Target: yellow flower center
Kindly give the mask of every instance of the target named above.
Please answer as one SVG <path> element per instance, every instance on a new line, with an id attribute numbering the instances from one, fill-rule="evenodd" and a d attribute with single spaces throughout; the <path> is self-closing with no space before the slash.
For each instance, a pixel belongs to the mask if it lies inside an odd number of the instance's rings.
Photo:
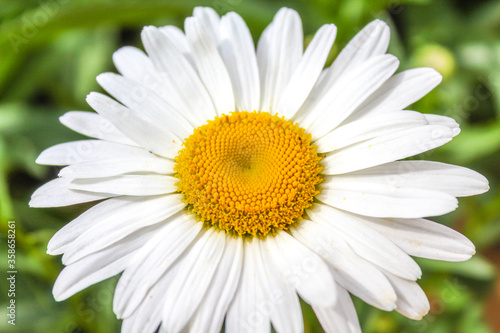
<path id="1" fill-rule="evenodd" d="M 233 112 L 229 116 L 223 115 L 196 129 L 192 135 L 184 141 L 184 148 L 177 154 L 175 167 L 176 175 L 180 180 L 177 184 L 179 190 L 184 196 L 184 201 L 188 206 L 188 210 L 209 227 L 215 227 L 240 236 L 265 236 L 278 230 L 286 230 L 302 216 L 305 209 L 311 206 L 314 196 L 320 192 L 315 186 L 322 180 L 319 174 L 322 168 L 319 164 L 320 158 L 315 151 L 316 147 L 311 145 L 311 136 L 296 124 L 265 112 Z"/>

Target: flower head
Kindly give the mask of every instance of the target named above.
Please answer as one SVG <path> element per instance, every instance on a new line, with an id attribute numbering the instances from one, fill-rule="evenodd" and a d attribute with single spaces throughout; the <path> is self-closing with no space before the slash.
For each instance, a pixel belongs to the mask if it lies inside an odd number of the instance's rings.
<path id="1" fill-rule="evenodd" d="M 427 161 L 397 161 L 443 145 L 459 133 L 458 124 L 450 118 L 404 110 L 440 83 L 441 75 L 426 67 L 396 73 L 398 58 L 386 53 L 390 28 L 378 19 L 367 26 L 344 48 L 330 67 L 323 69 L 337 31 L 335 25 L 323 25 L 304 51 L 301 20 L 295 11 L 283 7 L 262 35 L 256 50 L 245 22 L 234 12 L 220 18 L 211 8 L 196 8 L 193 16 L 186 19 L 184 32 L 174 27 L 145 27 L 142 36 L 147 55 L 134 47 L 123 47 L 112 56 L 120 74 L 104 73 L 97 80 L 118 102 L 100 93 L 90 93 L 87 101 L 96 112 L 69 112 L 60 118 L 64 125 L 93 139 L 61 144 L 44 150 L 36 162 L 51 165 L 65 165 L 58 178 L 37 189 L 30 204 L 35 207 L 51 207 L 101 201 L 57 232 L 48 244 L 48 254 L 63 254 L 64 268 L 53 287 L 56 300 L 63 300 L 93 284 L 122 272 L 114 297 L 114 311 L 123 321 L 122 332 L 153 332 L 160 326 L 160 332 L 219 332 L 224 323 L 226 332 L 259 331 L 296 332 L 304 330 L 298 296 L 311 305 L 326 332 L 359 332 L 360 327 L 349 293 L 382 310 L 395 310 L 412 319 L 420 319 L 429 309 L 427 298 L 416 282 L 422 272 L 411 256 L 452 261 L 467 260 L 474 252 L 474 245 L 457 231 L 423 218 L 445 214 L 457 208 L 457 197 L 479 194 L 488 190 L 487 180 L 478 173 L 462 167 Z"/>

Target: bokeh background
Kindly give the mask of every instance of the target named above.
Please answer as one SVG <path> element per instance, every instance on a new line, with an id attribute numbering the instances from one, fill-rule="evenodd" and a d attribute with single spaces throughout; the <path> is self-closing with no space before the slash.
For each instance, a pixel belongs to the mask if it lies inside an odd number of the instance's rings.
<path id="1" fill-rule="evenodd" d="M 477 254 L 466 263 L 445 263 L 418 259 L 424 271 L 421 283 L 431 302 L 431 312 L 422 321 L 411 321 L 398 314 L 379 311 L 357 300 L 355 302 L 364 332 L 444 332 L 479 333 L 500 332 L 500 285 L 498 274 L 500 263 L 500 167 L 500 2 L 496 0 L 467 1 L 427 0 L 390 1 L 384 0 L 303 0 L 281 1 L 225 0 L 198 1 L 194 0 L 0 0 L 0 268 L 2 272 L 0 282 L 0 332 L 119 332 L 120 324 L 112 312 L 111 302 L 116 278 L 97 284 L 61 303 L 55 302 L 50 291 L 61 267 L 60 258 L 46 255 L 46 244 L 55 231 L 86 209 L 86 205 L 54 209 L 30 209 L 27 204 L 32 192 L 43 183 L 57 176 L 58 168 L 35 165 L 34 160 L 42 150 L 55 144 L 84 138 L 60 125 L 57 118 L 68 110 L 90 110 L 84 98 L 91 91 L 102 91 L 94 79 L 100 72 L 115 71 L 111 59 L 113 51 L 126 44 L 141 47 L 140 32 L 143 25 L 182 25 L 184 18 L 190 14 L 195 6 L 212 6 L 221 14 L 235 10 L 247 21 L 255 41 L 280 6 L 287 6 L 298 10 L 303 20 L 306 44 L 321 25 L 334 22 L 338 27 L 338 36 L 330 57 L 330 63 L 348 40 L 367 23 L 375 18 L 384 19 L 392 28 L 390 51 L 401 59 L 400 70 L 420 66 L 430 66 L 442 73 L 445 79 L 439 86 L 411 109 L 450 116 L 461 124 L 462 133 L 446 146 L 417 157 L 470 167 L 484 174 L 490 180 L 491 190 L 481 196 L 460 199 L 460 207 L 454 212 L 437 220 L 462 232 L 476 244 Z M 9 325 L 5 313 L 8 300 L 6 231 L 8 220 L 16 220 L 17 254 L 16 327 Z M 323 332 L 311 309 L 304 304 L 306 332 Z"/>

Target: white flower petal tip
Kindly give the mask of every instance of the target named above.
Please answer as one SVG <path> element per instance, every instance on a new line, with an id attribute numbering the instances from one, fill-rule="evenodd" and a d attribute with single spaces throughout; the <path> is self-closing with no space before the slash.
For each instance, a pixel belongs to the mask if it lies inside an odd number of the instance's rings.
<path id="1" fill-rule="evenodd" d="M 387 34 L 385 33 L 390 33 L 390 28 L 387 24 L 387 23 L 379 19 L 375 19 L 363 28 L 363 33 L 367 33 L 372 39 L 376 32 L 380 35 Z M 386 36 L 389 37 L 391 36 Z"/>
<path id="2" fill-rule="evenodd" d="M 36 159 L 35 162 L 36 164 L 45 165 L 50 165 L 50 163 L 47 163 L 49 162 L 45 160 L 44 156 L 42 156 L 42 152 Z"/>
<path id="3" fill-rule="evenodd" d="M 72 111 L 66 113 L 62 116 L 59 119 L 62 124 L 71 129 L 84 135 L 94 138 L 112 142 L 120 143 L 128 145 L 136 146 L 136 144 L 122 133 L 110 122 L 96 113 L 90 112 Z"/>
<path id="4" fill-rule="evenodd" d="M 399 65 L 399 60 L 393 55 L 385 54 L 370 58 L 352 69 L 353 70 L 337 79 L 330 87 L 317 89 L 321 91 L 316 98 L 305 102 L 297 114 L 297 120 L 310 131 L 314 141 L 322 137 L 333 130 L 351 115 L 361 103 L 388 79 L 389 79 L 396 70 Z M 331 110 L 336 110 L 336 112 L 331 112 Z"/>
<path id="5" fill-rule="evenodd" d="M 456 197 L 463 197 L 480 194 L 486 192 L 489 188 L 488 180 L 482 175 L 468 168 L 438 162 L 424 161 L 396 161 L 342 175 L 330 176 L 326 176 L 324 182 L 319 186 L 325 188 L 336 188 L 337 184 L 331 184 L 334 179 L 339 185 L 345 182 L 349 179 L 352 187 L 356 183 L 375 183 L 381 186 L 395 187 L 397 190 L 405 188 L 411 188 L 441 192 Z"/>
<path id="6" fill-rule="evenodd" d="M 56 289 L 55 285 L 52 291 L 52 294 L 54 298 L 57 302 L 61 302 L 71 297 L 70 295 L 66 295 L 59 286 Z"/>
<path id="7" fill-rule="evenodd" d="M 410 319 L 418 321 L 422 320 L 429 312 L 430 310 L 430 305 L 428 301 L 424 302 L 423 309 L 415 309 L 407 307 L 400 306 L 396 307 L 395 311 Z"/>
<path id="8" fill-rule="evenodd" d="M 34 199 L 33 196 L 32 196 L 28 204 L 30 208 L 31 207 L 34 208 L 40 207 L 42 206 L 38 206 L 36 201 L 32 200 Z"/>
<path id="9" fill-rule="evenodd" d="M 446 126 L 450 128 L 452 130 L 453 136 L 457 136 L 460 132 L 460 127 L 458 123 L 452 118 L 444 116 L 431 114 L 426 114 L 424 115 L 427 120 L 428 120 L 429 124 Z"/>
<path id="10" fill-rule="evenodd" d="M 236 107 L 238 111 L 258 110 L 260 103 L 260 91 L 259 70 L 253 40 L 249 30 L 242 18 L 234 12 L 230 12 L 221 18 L 220 35 L 221 41 L 220 46 L 220 50 L 225 62 L 234 90 Z"/>
<path id="11" fill-rule="evenodd" d="M 182 142 L 179 138 L 167 131 L 155 121 L 141 114 L 136 113 L 130 109 L 110 98 L 104 95 L 97 93 L 90 93 L 87 97 L 87 101 L 90 106 L 100 114 L 111 122 L 123 133 L 139 145 L 144 148 L 159 155 L 167 158 L 174 159 L 181 146 Z M 104 77 L 110 77 L 107 75 Z"/>
<path id="12" fill-rule="evenodd" d="M 421 126 L 427 125 L 428 122 L 424 114 L 412 111 L 392 111 L 368 116 L 339 127 L 318 140 L 314 142 L 317 147 L 317 152 L 324 153 L 340 149 L 356 143 L 384 135 Z"/>
<path id="13" fill-rule="evenodd" d="M 299 14 L 291 9 L 283 8 L 278 11 L 273 20 L 273 21 L 260 38 L 257 48 L 257 57 L 260 74 L 261 84 L 261 99 L 260 110 L 275 113 L 276 108 L 280 98 L 290 79 L 293 72 L 297 67 L 303 54 L 303 38 L 302 23 Z"/>
<path id="14" fill-rule="evenodd" d="M 423 319 L 430 311 L 430 305 L 424 293 L 423 296 L 418 299 L 413 301 L 421 304 L 410 305 L 402 304 L 404 302 L 398 302 L 400 303 L 395 310 L 404 316 L 410 319 L 418 321 Z M 405 291 L 408 292 L 408 290 Z"/>
<path id="15" fill-rule="evenodd" d="M 193 9 L 193 16 L 196 17 L 201 18 L 205 17 L 210 19 L 213 22 L 217 22 L 218 15 L 216 11 L 211 7 L 202 6 L 198 6 Z"/>
<path id="16" fill-rule="evenodd" d="M 322 202 L 334 207 L 361 215 L 386 218 L 416 218 L 424 216 L 439 216 L 454 211 L 458 206 L 458 200 L 453 196 L 449 194 L 441 192 L 415 188 L 405 187 L 400 187 L 389 184 L 384 184 L 358 181 L 353 177 L 346 176 L 338 179 L 338 183 L 332 184 L 330 188 L 324 187 L 330 185 L 323 185 L 323 190 L 315 197 Z"/>
<path id="17" fill-rule="evenodd" d="M 235 110 L 234 92 L 229 74 L 222 58 L 218 50 L 218 45 L 213 42 L 208 33 L 203 26 L 201 19 L 194 17 L 185 19 L 185 27 L 186 35 L 194 60 L 196 67 L 201 78 L 210 95 L 212 100 L 219 115 L 226 114 Z"/>
<path id="18" fill-rule="evenodd" d="M 393 286 L 397 294 L 396 311 L 411 319 L 421 319 L 430 309 L 430 304 L 424 292 L 416 282 L 410 280 L 406 280 L 387 272 L 384 273 Z"/>
<path id="19" fill-rule="evenodd" d="M 413 70 L 421 76 L 422 76 L 422 81 L 428 82 L 427 83 L 428 88 L 429 86 L 430 91 L 440 84 L 442 82 L 443 78 L 442 74 L 440 73 L 436 70 L 433 68 L 424 67 L 420 68 L 417 68 Z M 425 96 L 428 93 L 426 93 L 422 96 L 417 98 L 417 100 L 418 100 Z"/>
<path id="20" fill-rule="evenodd" d="M 397 307 L 397 303 L 396 305 L 397 297 L 396 298 L 395 294 L 388 294 L 382 299 L 382 303 L 383 302 L 381 307 L 378 307 L 382 310 L 387 311 L 389 312 L 395 310 Z"/>
<path id="21" fill-rule="evenodd" d="M 453 139 L 453 132 L 449 127 L 440 125 L 427 125 L 412 128 L 387 134 L 357 143 L 351 145 L 326 156 L 322 162 L 324 168 L 323 173 L 328 175 L 341 174 L 365 169 L 412 156 L 425 152 L 443 145 Z"/>
<path id="22" fill-rule="evenodd" d="M 217 44 L 219 40 L 219 36 L 220 18 L 216 11 L 210 7 L 195 7 L 193 11 L 193 17 L 197 18 L 201 23 L 203 27 L 208 34 L 211 39 Z"/>
<path id="23" fill-rule="evenodd" d="M 210 66 L 212 62 L 204 62 L 200 63 L 199 55 L 202 50 L 208 50 L 202 46 L 207 44 L 212 45 L 217 42 L 204 41 L 206 42 L 198 47 L 196 53 L 192 50 L 188 51 L 179 47 L 174 43 L 175 39 L 173 39 L 159 29 L 154 27 L 145 27 L 141 34 L 145 48 L 156 72 L 161 78 L 161 82 L 165 97 L 174 108 L 176 116 L 171 118 L 172 120 L 184 118 L 186 115 L 190 123 L 197 127 L 205 124 L 208 119 L 213 119 L 217 114 L 216 110 L 214 106 L 220 106 L 220 99 L 212 101 L 210 93 L 218 93 L 217 87 L 211 85 L 209 90 L 204 85 L 207 81 L 207 73 L 214 69 Z M 218 55 L 214 54 L 213 49 L 209 45 L 208 52 L 202 54 L 210 54 L 211 59 L 218 59 Z M 224 77 L 225 75 L 222 70 L 222 73 L 217 73 L 217 77 Z M 203 70 L 201 74 L 197 72 L 197 68 L 201 66 Z M 187 36 L 181 35 L 183 40 L 188 43 Z M 217 67 L 221 68 L 219 61 Z M 184 52 L 190 52 L 185 55 Z"/>
<path id="24" fill-rule="evenodd" d="M 139 198 L 128 200 L 129 205 L 116 212 L 110 216 L 100 219 L 103 225 L 95 225 L 89 228 L 75 239 L 67 247 L 62 258 L 63 264 L 68 265 L 73 263 L 83 258 L 88 255 L 114 244 L 119 244 L 128 238 L 133 239 L 139 235 L 145 230 L 152 229 L 156 230 L 162 227 L 164 222 L 180 211 L 185 207 L 181 200 L 180 195 L 176 194 L 170 195 L 147 198 Z M 150 213 L 146 216 L 142 218 L 142 211 L 149 211 Z"/>
<path id="25" fill-rule="evenodd" d="M 454 261 L 465 261 L 475 254 L 475 247 L 473 243 L 463 235 L 456 231 L 450 228 L 435 222 L 423 219 L 384 219 L 364 218 L 363 223 L 385 236 L 405 252 L 409 255 L 419 257 L 437 260 Z"/>
<path id="26" fill-rule="evenodd" d="M 404 315 L 410 319 L 418 321 L 422 320 L 428 313 L 430 310 L 430 309 L 424 312 L 420 313 L 416 312 L 412 313 L 403 313 L 403 311 L 398 308 L 395 309 L 395 310 Z"/>
<path id="27" fill-rule="evenodd" d="M 111 194 L 96 192 L 93 193 L 84 191 L 70 190 L 68 186 L 72 179 L 57 178 L 49 182 L 42 186 L 34 192 L 29 203 L 30 207 L 42 208 L 51 207 L 60 207 L 89 202 L 100 200 L 115 196 L 116 195 Z"/>
<path id="28" fill-rule="evenodd" d="M 119 242 L 113 244 L 96 252 L 94 252 L 67 266 L 63 269 L 56 280 L 53 290 L 54 297 L 58 300 L 63 300 L 68 298 L 91 285 L 121 273 L 134 256 L 136 251 L 153 236 L 155 229 L 151 228 L 145 228 L 131 237 L 128 237 Z"/>
<path id="29" fill-rule="evenodd" d="M 174 163 L 167 159 L 161 159 L 148 152 L 144 151 L 136 150 L 134 156 L 126 155 L 119 157 L 111 158 L 95 161 L 82 162 L 71 165 L 61 169 L 58 175 L 59 177 L 80 178 L 101 178 L 115 176 L 130 173 L 142 173 L 140 172 L 168 175 L 174 174 Z"/>
<path id="30" fill-rule="evenodd" d="M 349 120 L 353 121 L 361 118 L 367 116 L 390 111 L 402 110 L 422 98 L 439 84 L 442 80 L 442 76 L 436 71 L 430 68 L 416 68 L 401 72 L 393 76 L 389 79 L 376 91 L 360 105 L 350 118 Z"/>
<path id="31" fill-rule="evenodd" d="M 277 104 L 275 111 L 279 114 L 283 115 L 288 119 L 292 118 L 306 99 L 321 73 L 323 67 L 334 41 L 337 31 L 336 26 L 331 23 L 320 28 L 307 48 L 302 58 L 293 73 Z"/>

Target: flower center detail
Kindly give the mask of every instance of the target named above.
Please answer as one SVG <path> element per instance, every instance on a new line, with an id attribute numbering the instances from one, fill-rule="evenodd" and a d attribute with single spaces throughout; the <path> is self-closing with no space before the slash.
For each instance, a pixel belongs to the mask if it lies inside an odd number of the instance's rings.
<path id="1" fill-rule="evenodd" d="M 320 158 L 315 151 L 316 147 L 311 145 L 311 136 L 296 124 L 265 112 L 233 112 L 229 116 L 223 115 L 196 129 L 192 135 L 184 141 L 184 148 L 177 154 L 175 167 L 176 175 L 180 180 L 177 184 L 179 192 L 184 195 L 184 201 L 188 206 L 188 210 L 209 227 L 215 227 L 240 236 L 265 236 L 278 230 L 286 230 L 302 216 L 305 209 L 311 206 L 314 196 L 320 192 L 315 186 L 322 180 L 319 174 L 322 168 L 319 164 Z"/>

